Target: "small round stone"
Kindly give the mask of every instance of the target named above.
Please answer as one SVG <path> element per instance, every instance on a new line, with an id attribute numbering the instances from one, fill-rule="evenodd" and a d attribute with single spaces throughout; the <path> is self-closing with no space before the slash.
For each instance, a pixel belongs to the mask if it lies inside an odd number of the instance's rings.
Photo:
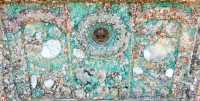
<path id="1" fill-rule="evenodd" d="M 172 69 L 167 69 L 165 76 L 170 77 L 174 76 L 173 75 L 174 70 Z"/>

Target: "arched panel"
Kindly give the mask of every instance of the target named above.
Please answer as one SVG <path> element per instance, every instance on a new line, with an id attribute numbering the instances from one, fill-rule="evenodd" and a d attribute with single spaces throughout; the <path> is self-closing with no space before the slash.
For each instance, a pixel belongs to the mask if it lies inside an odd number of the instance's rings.
<path id="1" fill-rule="evenodd" d="M 69 14 L 70 12 L 66 5 L 62 5 L 59 9 L 61 13 L 56 13 L 51 11 L 47 9 L 29 9 L 23 10 L 19 12 L 14 16 L 10 17 L 7 11 L 3 12 L 2 15 L 3 26 L 6 35 L 9 48 L 11 52 L 11 56 L 10 58 L 11 62 L 11 66 L 13 75 L 13 80 L 18 94 L 17 94 L 20 99 L 43 98 L 47 97 L 51 97 L 55 98 L 62 97 L 68 98 L 71 97 L 71 92 L 70 71 L 68 53 L 69 53 L 67 47 L 68 43 L 67 34 L 73 30 L 72 22 L 70 21 Z"/>
<path id="2" fill-rule="evenodd" d="M 181 77 L 189 73 L 192 57 L 195 40 L 196 29 L 195 25 L 197 24 L 195 20 L 198 20 L 187 12 L 181 9 L 175 8 L 176 6 L 174 3 L 174 7 L 161 7 L 160 8 L 158 4 L 156 8 L 156 3 L 152 9 L 150 4 L 147 4 L 148 9 L 142 9 L 143 5 L 139 6 L 133 5 L 132 9 L 136 16 L 131 22 L 137 25 L 134 27 L 132 29 L 134 35 L 134 39 L 133 57 L 134 65 L 133 69 L 132 86 L 132 96 L 137 96 L 135 97 L 142 96 L 162 96 L 166 97 L 171 96 L 181 96 L 180 93 L 175 92 L 176 88 L 174 87 L 181 84 L 180 83 L 186 80 L 186 77 Z"/>

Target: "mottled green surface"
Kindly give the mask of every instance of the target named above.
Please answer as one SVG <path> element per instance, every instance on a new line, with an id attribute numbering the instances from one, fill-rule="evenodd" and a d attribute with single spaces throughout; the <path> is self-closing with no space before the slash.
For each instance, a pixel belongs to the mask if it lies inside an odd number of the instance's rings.
<path id="1" fill-rule="evenodd" d="M 130 97 L 147 96 L 162 96 L 163 92 L 161 90 L 163 89 L 169 91 L 163 96 L 172 96 L 173 84 L 171 84 L 173 78 L 165 77 L 166 70 L 169 69 L 176 70 L 176 65 L 179 53 L 179 45 L 181 34 L 185 31 L 191 39 L 189 40 L 194 40 L 196 33 L 195 27 L 183 27 L 183 23 L 172 19 L 151 19 L 136 25 L 130 25 L 134 22 L 131 23 L 135 16 L 132 11 L 131 4 L 117 4 L 111 5 L 108 9 L 104 9 L 102 4 L 92 4 L 88 6 L 84 3 L 66 3 L 69 8 L 70 19 L 74 25 L 74 29 L 68 33 L 62 32 L 58 25 L 48 22 L 31 22 L 21 26 L 21 30 L 17 30 L 12 33 L 7 32 L 6 36 L 10 54 L 11 55 L 10 59 L 12 68 L 13 68 L 14 80 L 15 85 L 19 93 L 19 96 L 23 96 L 21 90 L 26 90 L 27 84 L 18 84 L 19 73 L 23 73 L 27 68 L 29 78 L 33 75 L 40 75 L 42 80 L 38 82 L 36 88 L 31 90 L 31 98 L 39 98 L 46 94 L 51 94 L 43 91 L 44 88 L 43 83 L 47 78 L 41 76 L 44 75 L 50 75 L 49 79 L 54 76 L 60 76 L 54 80 L 59 82 L 60 78 L 64 78 L 64 84 L 72 91 L 68 97 L 78 97 L 76 91 L 81 90 L 90 96 L 79 97 L 82 99 L 113 99 L 117 97 L 122 98 L 132 96 Z M 116 55 L 110 56 L 106 53 L 99 53 L 105 57 L 95 57 L 90 54 L 86 48 L 85 52 L 86 58 L 77 58 L 74 53 L 74 49 L 85 50 L 80 46 L 84 43 L 78 43 L 75 34 L 79 34 L 80 29 L 82 29 L 79 24 L 83 21 L 84 17 L 92 11 L 99 11 L 99 8 L 104 11 L 110 14 L 116 14 L 125 26 L 125 30 L 130 34 L 127 40 L 128 47 L 120 53 Z M 95 23 L 94 25 L 90 25 L 86 30 L 88 35 L 86 38 L 90 41 L 86 44 L 92 45 L 96 50 L 100 47 L 107 49 L 118 41 L 117 34 L 117 30 L 113 29 L 115 25 L 104 23 Z M 34 45 L 41 46 L 49 40 L 57 40 L 61 42 L 61 52 L 55 57 L 51 59 L 47 59 L 41 56 L 41 51 L 39 51 L 32 49 Z M 146 11 L 151 8 L 162 7 L 176 8 L 185 11 L 191 16 L 195 7 L 187 7 L 183 4 L 179 4 L 167 2 L 157 2 L 159 3 L 145 4 L 141 4 L 140 7 L 142 11 Z M 162 44 L 167 52 L 163 59 L 156 61 L 148 61 L 144 55 L 144 50 L 156 44 Z M 18 54 L 14 54 L 13 49 L 18 50 L 13 44 L 19 42 L 20 38 L 24 40 L 26 36 L 28 36 L 27 43 L 21 42 L 27 45 L 22 45 L 22 50 L 25 54 L 26 66 L 22 65 L 16 66 L 13 57 Z M 22 12 L 27 9 L 43 9 L 48 7 L 40 5 L 35 6 L 31 5 L 26 6 L 22 5 L 11 4 L 6 6 L 8 15 L 13 18 L 20 12 Z M 96 43 L 92 38 L 92 34 L 94 30 L 101 27 L 106 28 L 110 34 L 110 39 L 103 44 Z M 173 33 L 168 33 L 165 28 L 168 24 L 173 24 L 178 29 Z M 138 67 L 142 69 L 143 73 L 138 75 L 132 72 L 134 67 Z M 182 67 L 184 68 L 183 72 L 187 74 L 190 70 L 186 69 L 190 64 L 188 62 L 183 62 Z M 62 13 L 59 8 L 47 8 L 53 13 L 58 14 Z M 42 43 L 30 43 L 36 40 L 35 39 L 36 35 L 45 36 L 40 39 Z M 110 89 L 109 93 L 99 93 L 99 88 Z M 106 75 L 105 80 L 101 81 L 101 77 L 99 75 L 105 71 Z M 184 76 L 181 81 L 185 82 L 186 78 Z M 19 71 L 15 71 L 17 66 L 19 67 Z M 159 76 L 165 76 L 161 80 Z M 56 97 L 56 96 L 55 92 L 52 97 Z M 158 32 L 154 32 L 154 27 Z M 164 32 L 164 37 L 160 34 Z M 180 60 L 185 56 L 180 56 Z M 145 28 L 149 28 L 151 30 L 146 30 Z M 68 65 L 64 68 L 62 65 Z M 156 83 L 157 86 L 150 83 Z M 56 87 L 55 84 L 51 88 Z M 136 32 L 131 30 L 136 29 Z M 159 77 L 155 77 L 156 74 Z M 123 34 L 118 30 L 122 35 Z"/>

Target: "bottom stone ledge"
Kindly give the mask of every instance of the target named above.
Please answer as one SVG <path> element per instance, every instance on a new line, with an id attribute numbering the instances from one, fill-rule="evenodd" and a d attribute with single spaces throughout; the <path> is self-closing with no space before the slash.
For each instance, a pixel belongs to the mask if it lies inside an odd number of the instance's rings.
<path id="1" fill-rule="evenodd" d="M 120 99 L 106 100 L 99 100 L 102 101 L 191 101 L 188 99 L 181 99 L 169 98 L 165 98 L 151 97 L 141 97 L 137 98 L 128 98 Z M 29 101 L 93 101 L 95 100 L 83 99 L 33 99 L 31 100 Z"/>

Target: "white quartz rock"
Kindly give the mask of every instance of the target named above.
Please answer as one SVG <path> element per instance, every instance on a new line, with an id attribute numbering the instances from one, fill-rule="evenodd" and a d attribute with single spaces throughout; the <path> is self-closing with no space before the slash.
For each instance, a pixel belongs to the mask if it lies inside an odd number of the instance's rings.
<path id="1" fill-rule="evenodd" d="M 193 91 L 194 91 L 195 88 L 194 85 L 190 85 L 190 90 Z"/>
<path id="2" fill-rule="evenodd" d="M 165 48 L 161 45 L 160 44 L 156 44 L 154 45 L 153 45 L 144 50 L 144 58 L 149 61 L 155 62 L 159 62 L 160 61 L 166 56 L 167 52 Z"/>
<path id="3" fill-rule="evenodd" d="M 54 83 L 55 82 L 51 79 L 46 80 L 44 81 L 44 85 L 47 90 L 50 90 Z"/>
<path id="4" fill-rule="evenodd" d="M 173 75 L 173 71 L 174 73 L 173 69 L 167 69 L 166 74 L 165 72 L 165 76 L 170 77 L 174 76 Z"/>
<path id="5" fill-rule="evenodd" d="M 137 74 L 143 74 L 143 70 L 139 67 L 134 67 L 133 70 L 134 73 Z"/>
<path id="6" fill-rule="evenodd" d="M 0 55 L 0 60 L 3 60 L 4 58 L 4 56 L 2 55 Z"/>
<path id="7" fill-rule="evenodd" d="M 50 40 L 48 41 L 44 44 L 42 48 L 41 55 L 45 58 L 50 59 L 56 57 L 58 54 L 59 56 L 59 54 L 61 51 L 61 45 L 59 41 L 57 40 Z"/>
<path id="8" fill-rule="evenodd" d="M 103 88 L 102 87 L 98 87 L 96 91 L 100 94 L 103 92 Z"/>
<path id="9" fill-rule="evenodd" d="M 73 49 L 73 54 L 76 58 L 80 58 L 81 59 L 85 58 L 85 54 L 83 50 L 77 49 Z"/>
<path id="10" fill-rule="evenodd" d="M 199 60 L 200 58 L 200 53 L 199 55 Z"/>
<path id="11" fill-rule="evenodd" d="M 33 89 L 36 87 L 37 83 L 37 76 L 36 75 L 32 75 L 31 78 L 31 84 Z"/>
<path id="12" fill-rule="evenodd" d="M 84 91 L 79 89 L 80 90 L 76 90 L 75 93 L 76 97 L 79 98 L 84 98 L 86 94 Z"/>
<path id="13" fill-rule="evenodd" d="M 120 82 L 122 80 L 122 76 L 120 75 L 119 75 L 115 77 L 115 81 L 118 82 Z"/>
<path id="14" fill-rule="evenodd" d="M 98 75 L 97 76 L 100 83 L 104 83 L 104 81 L 106 78 L 106 70 L 99 70 Z"/>

